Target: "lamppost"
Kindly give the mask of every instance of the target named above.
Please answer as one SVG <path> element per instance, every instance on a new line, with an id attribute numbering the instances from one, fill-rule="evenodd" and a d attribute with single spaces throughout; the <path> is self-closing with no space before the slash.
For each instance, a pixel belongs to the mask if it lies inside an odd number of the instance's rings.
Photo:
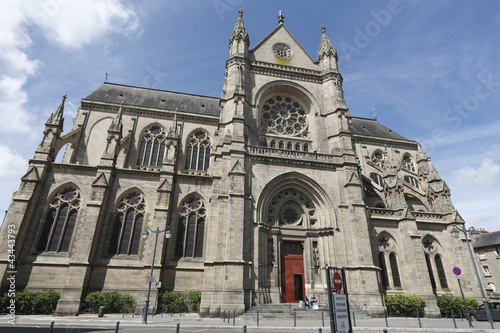
<path id="1" fill-rule="evenodd" d="M 169 225 L 165 229 L 161 230 L 157 226 L 156 230 L 152 230 L 152 229 L 148 227 L 147 229 L 154 233 L 156 235 L 153 253 L 153 257 L 151 267 L 150 275 L 148 279 L 149 284 L 148 287 L 148 292 L 143 315 L 143 319 L 142 324 L 147 324 L 147 316 L 150 298 L 151 284 L 153 280 L 153 272 L 155 259 L 156 249 L 158 239 L 158 235 L 163 232 L 165 232 L 165 237 L 167 240 L 171 238 L 171 234 Z M 142 236 L 145 241 L 149 236 L 149 234 L 147 230 L 142 233 Z"/>
<path id="2" fill-rule="evenodd" d="M 469 231 L 473 237 L 476 241 L 479 237 L 479 232 L 472 227 L 467 230 L 465 227 L 461 228 L 456 225 L 453 225 L 453 229 L 451 231 L 452 236 L 458 240 L 460 231 L 464 233 L 466 241 L 470 254 L 475 272 L 482 295 L 487 317 L 492 329 L 494 329 L 494 326 L 490 311 L 488 302 L 485 295 L 475 261 L 468 236 Z"/>

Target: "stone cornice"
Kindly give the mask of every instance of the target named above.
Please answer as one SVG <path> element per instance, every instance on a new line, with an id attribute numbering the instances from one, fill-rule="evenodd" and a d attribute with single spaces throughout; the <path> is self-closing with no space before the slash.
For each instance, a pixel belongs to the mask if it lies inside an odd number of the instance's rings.
<path id="1" fill-rule="evenodd" d="M 252 67 L 251 68 L 254 73 L 264 75 L 272 76 L 289 79 L 296 80 L 311 82 L 316 83 L 322 83 L 323 81 L 321 74 L 321 71 L 307 69 L 289 66 L 270 63 L 257 61 L 252 61 L 251 63 Z"/>
<path id="2" fill-rule="evenodd" d="M 367 136 L 356 134 L 352 134 L 353 141 L 357 143 L 368 143 L 375 144 L 383 146 L 384 145 L 389 145 L 393 147 L 407 148 L 416 150 L 418 147 L 418 141 L 405 140 L 385 138 L 377 137 Z"/>

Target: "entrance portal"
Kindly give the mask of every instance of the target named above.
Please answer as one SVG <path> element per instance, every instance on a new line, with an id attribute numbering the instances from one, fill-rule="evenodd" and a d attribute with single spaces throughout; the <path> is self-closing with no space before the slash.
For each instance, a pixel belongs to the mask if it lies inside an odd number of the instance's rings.
<path id="1" fill-rule="evenodd" d="M 293 302 L 297 302 L 304 297 L 305 292 L 304 279 L 303 248 L 301 242 L 294 242 L 284 241 L 281 246 L 281 277 L 282 297 L 282 301 L 288 303 Z"/>

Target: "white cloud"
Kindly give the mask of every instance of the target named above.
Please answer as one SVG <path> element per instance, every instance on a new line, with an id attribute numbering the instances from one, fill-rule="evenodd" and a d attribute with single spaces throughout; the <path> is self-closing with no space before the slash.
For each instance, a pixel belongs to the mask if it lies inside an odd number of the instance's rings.
<path id="1" fill-rule="evenodd" d="M 101 38 L 105 35 L 110 32 L 122 34 L 128 37 L 140 32 L 139 18 L 131 4 L 123 2 L 119 0 L 111 0 L 103 1 L 95 0 L 77 1 L 47 0 L 45 1 L 37 1 L 35 6 L 32 6 L 27 14 L 29 18 L 42 29 L 47 39 L 67 48 L 79 48 L 93 41 Z"/>
<path id="2" fill-rule="evenodd" d="M 0 156 L 2 157 L 0 160 L 0 179 L 9 179 L 15 177 L 21 177 L 24 172 L 26 172 L 27 167 L 28 163 L 23 157 L 8 147 L 0 143 Z M 18 180 L 15 181 L 18 182 Z"/>
<path id="3" fill-rule="evenodd" d="M 40 60 L 30 58 L 27 51 L 42 34 L 49 40 L 64 48 L 78 48 L 101 38 L 110 33 L 119 33 L 129 37 L 134 33 L 140 33 L 139 18 L 130 4 L 117 0 L 92 0 L 84 1 L 52 0 L 28 1 L 5 0 L 0 3 L 0 71 L 4 75 L 0 77 L 0 117 L 5 120 L 0 123 L 0 133 L 28 133 L 33 132 L 34 122 L 38 121 L 35 114 L 27 110 L 28 97 L 24 87 L 30 76 L 35 76 L 40 65 Z"/>
<path id="4" fill-rule="evenodd" d="M 457 170 L 452 171 L 452 174 L 457 184 L 462 187 L 476 187 L 489 186 L 487 187 L 495 186 L 497 182 L 497 178 L 500 173 L 500 165 L 495 163 L 494 161 L 488 158 L 484 158 L 481 162 L 480 166 L 476 168 L 469 166 L 463 167 Z"/>

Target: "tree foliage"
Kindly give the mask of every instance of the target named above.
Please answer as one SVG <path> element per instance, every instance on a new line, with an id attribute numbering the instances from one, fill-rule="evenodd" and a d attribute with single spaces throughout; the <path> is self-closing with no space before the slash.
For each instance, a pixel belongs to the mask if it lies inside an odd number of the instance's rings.
<path id="1" fill-rule="evenodd" d="M 437 303 L 441 313 L 441 316 L 445 318 L 451 318 L 452 310 L 455 317 L 460 316 L 460 312 L 465 315 L 465 309 L 462 297 L 444 296 L 436 296 Z M 465 299 L 467 306 L 468 310 L 474 309 L 478 306 L 478 302 L 474 299 L 470 297 L 466 297 Z"/>
<path id="2" fill-rule="evenodd" d="M 411 294 L 407 295 L 385 295 L 385 303 L 388 311 L 388 315 L 392 316 L 401 317 L 413 317 L 417 316 L 417 309 L 421 317 L 424 315 L 425 300 L 422 297 Z"/>
<path id="3" fill-rule="evenodd" d="M 201 299 L 201 291 L 188 291 L 180 292 L 170 291 L 166 291 L 162 296 L 161 301 L 161 305 L 165 312 L 169 313 L 190 312 L 199 312 L 199 310 Z"/>
<path id="4" fill-rule="evenodd" d="M 135 301 L 132 295 L 128 293 L 120 294 L 116 291 L 96 291 L 88 294 L 84 301 L 92 312 L 97 312 L 100 306 L 105 306 L 105 313 L 116 313 L 129 312 L 133 309 L 135 305 Z"/>
<path id="5" fill-rule="evenodd" d="M 9 312 L 7 308 L 11 303 L 11 299 L 14 299 L 15 303 L 15 312 L 21 314 L 52 314 L 55 310 L 60 297 L 60 293 L 52 290 L 50 290 L 43 292 L 32 292 L 26 289 L 22 290 L 23 291 L 16 292 L 14 297 L 6 293 L 0 298 L 0 311 L 4 313 Z"/>

